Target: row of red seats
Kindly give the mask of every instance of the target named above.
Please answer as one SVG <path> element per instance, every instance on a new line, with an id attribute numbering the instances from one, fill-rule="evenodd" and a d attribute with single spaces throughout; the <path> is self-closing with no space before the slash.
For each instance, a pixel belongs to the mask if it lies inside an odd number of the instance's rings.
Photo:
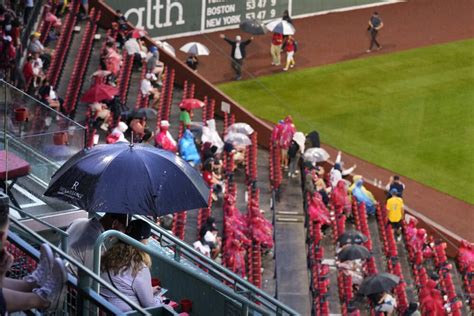
<path id="1" fill-rule="evenodd" d="M 448 263 L 448 259 L 445 250 L 448 245 L 444 242 L 435 242 L 434 248 L 433 250 L 435 262 L 438 272 L 440 278 L 439 283 L 444 293 L 446 293 L 447 299 L 452 316 L 462 316 L 462 302 L 458 300 L 458 299 L 452 277 L 451 275 L 452 265 Z"/>
<path id="2" fill-rule="evenodd" d="M 87 24 L 78 53 L 76 56 L 73 71 L 71 75 L 64 101 L 64 105 L 65 111 L 69 114 L 74 113 L 84 79 L 91 53 L 95 34 L 97 29 L 97 22 L 100 17 L 100 12 L 92 9 L 90 13 L 90 19 Z"/>
<path id="3" fill-rule="evenodd" d="M 356 204 L 358 203 L 353 199 L 352 209 L 352 213 L 354 217 L 356 228 L 366 236 L 368 240 L 363 245 L 371 252 L 373 248 L 373 245 L 370 231 L 368 225 L 366 209 L 364 203 Z M 368 275 L 376 274 L 378 271 L 375 262 L 375 258 L 372 256 L 367 260 L 366 265 Z"/>
<path id="4" fill-rule="evenodd" d="M 465 291 L 467 295 L 467 303 L 471 310 L 474 310 L 474 244 L 469 242 L 463 239 L 460 244 L 458 253 L 457 262 L 459 269 L 463 276 L 463 282 Z"/>
<path id="5" fill-rule="evenodd" d="M 164 71 L 165 73 L 166 82 L 163 82 L 160 98 L 158 112 L 158 123 L 162 120 L 169 120 L 170 113 L 171 109 L 172 99 L 174 87 L 175 74 L 175 70 L 168 67 L 166 67 Z"/>
<path id="6" fill-rule="evenodd" d="M 249 147 L 248 145 L 245 154 L 247 155 L 245 156 L 246 162 L 245 168 L 246 174 L 246 179 L 247 185 L 250 185 L 257 180 L 257 157 L 258 153 L 257 132 L 253 132 L 250 136 L 252 143 Z"/>
<path id="7" fill-rule="evenodd" d="M 146 96 L 142 94 L 141 89 L 138 89 L 138 92 L 135 104 L 135 109 L 139 109 L 143 107 L 148 107 L 146 106 L 145 105 L 145 99 L 148 100 L 149 100 L 148 96 L 146 94 Z M 146 62 L 147 61 L 143 60 L 142 65 L 142 70 L 140 76 L 140 80 L 139 82 L 141 87 L 141 83 L 142 81 L 145 77 L 147 69 L 146 66 Z"/>
<path id="8" fill-rule="evenodd" d="M 252 245 L 247 254 L 247 261 L 248 281 L 252 283 L 258 287 L 261 285 L 261 277 L 259 276 L 261 267 L 261 255 L 253 252 L 253 246 L 254 242 L 252 239 Z M 254 191 L 249 185 L 247 188 L 247 220 L 249 224 L 249 229 L 251 234 L 252 227 L 250 223 L 253 216 L 254 216 L 253 211 L 253 205 L 255 202 L 258 206 L 258 195 L 254 195 Z M 257 201 L 253 201 L 256 197 Z M 260 271 L 255 271 L 258 269 Z"/>
<path id="9" fill-rule="evenodd" d="M 406 293 L 406 284 L 404 281 L 401 264 L 398 260 L 398 251 L 394 233 L 392 228 L 388 221 L 387 213 L 385 207 L 381 207 L 378 205 L 376 210 L 379 230 L 383 243 L 383 247 L 387 260 L 387 268 L 388 272 L 397 275 L 400 279 L 400 283 L 396 286 L 394 290 L 397 298 L 398 307 L 397 308 L 400 313 L 404 313 L 408 307 L 408 299 Z"/>
<path id="10" fill-rule="evenodd" d="M 185 228 L 187 216 L 187 212 L 185 211 L 181 211 L 183 212 L 174 213 L 174 215 L 172 231 L 174 235 L 183 240 L 184 240 L 185 232 Z"/>
<path id="11" fill-rule="evenodd" d="M 122 104 L 126 104 L 128 91 L 130 83 L 133 66 L 133 55 L 128 55 L 127 51 L 124 49 L 122 53 L 122 63 L 123 63 L 118 76 L 117 85 L 119 91 L 118 94 L 120 100 Z"/>
<path id="12" fill-rule="evenodd" d="M 67 53 L 70 47 L 75 24 L 76 24 L 76 16 L 78 12 L 79 8 L 79 2 L 77 2 L 72 6 L 72 10 L 68 12 L 63 22 L 63 26 L 61 29 L 61 33 L 58 40 L 56 44 L 56 48 L 52 57 L 50 63 L 46 76 L 49 80 L 52 86 L 57 87 L 60 76 L 66 59 Z"/>
<path id="13" fill-rule="evenodd" d="M 462 302 L 458 300 L 450 272 L 452 266 L 448 264 L 448 260 L 445 251 L 446 244 L 434 241 L 432 237 L 428 239 L 424 236 L 426 233 L 425 229 L 416 229 L 416 221 L 413 220 L 408 223 L 403 222 L 403 230 L 406 237 L 405 244 L 409 258 L 412 263 L 412 271 L 416 284 L 418 284 L 419 294 L 425 288 L 429 280 L 428 275 L 424 266 L 425 259 L 429 258 L 433 258 L 440 277 L 439 283 L 442 290 L 446 293 L 445 302 L 451 311 L 446 311 L 445 314 L 453 315 L 457 316 L 462 314 Z"/>
<path id="14" fill-rule="evenodd" d="M 273 136 L 270 140 L 269 149 L 269 157 L 270 161 L 269 164 L 270 170 L 269 174 L 270 180 L 270 184 L 273 190 L 278 190 L 281 184 L 283 178 L 283 174 L 281 168 L 281 152 L 280 147 L 278 142 L 276 142 Z M 275 126 L 273 132 L 274 135 L 277 131 L 277 128 Z"/>

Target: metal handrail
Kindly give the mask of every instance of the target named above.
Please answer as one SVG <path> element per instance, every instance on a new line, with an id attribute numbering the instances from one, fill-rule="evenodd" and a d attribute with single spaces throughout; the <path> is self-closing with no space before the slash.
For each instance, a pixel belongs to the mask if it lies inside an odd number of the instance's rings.
<path id="1" fill-rule="evenodd" d="M 134 216 L 151 224 L 152 232 L 159 235 L 160 239 L 163 235 L 176 246 L 182 254 L 186 255 L 190 258 L 195 260 L 196 258 L 200 260 L 199 265 L 207 266 L 222 273 L 222 277 L 236 286 L 239 286 L 250 293 L 254 293 L 253 298 L 254 299 L 271 310 L 275 311 L 279 310 L 287 313 L 291 315 L 298 315 L 298 312 L 289 307 L 255 286 L 224 267 L 198 252 L 186 243 L 159 226 L 158 226 L 148 218 L 144 216 Z"/>
<path id="2" fill-rule="evenodd" d="M 69 233 L 68 233 L 57 227 L 21 209 L 13 206 L 11 208 L 23 215 L 34 220 L 51 229 L 55 232 L 60 234 L 61 236 L 61 249 L 66 253 L 67 253 L 67 249 Z"/>
<path id="3" fill-rule="evenodd" d="M 126 296 L 103 280 L 96 274 L 76 260 L 55 246 L 50 244 L 47 240 L 35 232 L 31 230 L 14 217 L 10 216 L 10 221 L 33 237 L 41 243 L 48 243 L 55 253 L 57 253 L 60 257 L 78 268 L 82 275 L 93 280 L 93 282 L 97 285 L 95 293 L 99 293 L 98 289 L 99 285 L 105 287 L 133 309 L 141 314 L 151 316 L 151 314 L 136 303 L 128 299 Z M 88 282 L 79 282 L 76 278 L 69 275 L 68 278 L 68 282 L 85 293 L 90 293 Z M 37 258 L 39 258 L 39 253 L 32 251 L 29 247 L 26 251 Z M 118 309 L 104 300 L 104 306 L 107 304 L 113 306 L 113 311 Z M 118 314 L 124 315 L 126 313 L 120 312 Z M 9 234 L 9 236 L 14 236 L 14 234 Z"/>
<path id="4" fill-rule="evenodd" d="M 136 240 L 125 234 L 115 230 L 108 230 L 101 234 L 96 241 L 94 249 L 93 268 L 94 273 L 98 274 L 100 270 L 101 252 L 104 242 L 108 239 L 114 237 L 138 249 L 147 253 L 153 257 L 159 257 L 176 268 L 191 275 L 195 278 L 205 282 L 209 281 L 207 277 L 190 269 L 150 247 Z M 243 296 L 236 293 L 223 284 L 216 282 L 211 285 L 226 296 L 227 296 L 242 304 L 242 314 L 247 315 L 249 307 L 250 308 L 264 315 L 270 315 L 269 312 Z M 95 281 L 91 288 L 97 291 L 98 289 L 98 285 Z"/>

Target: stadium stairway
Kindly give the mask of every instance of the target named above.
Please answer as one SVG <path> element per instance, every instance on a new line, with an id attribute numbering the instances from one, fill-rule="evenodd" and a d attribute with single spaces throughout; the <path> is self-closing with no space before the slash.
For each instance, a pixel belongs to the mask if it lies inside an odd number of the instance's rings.
<path id="1" fill-rule="evenodd" d="M 306 234 L 304 220 L 303 199 L 299 177 L 296 178 L 284 178 L 282 185 L 282 191 L 280 192 L 279 203 L 276 204 L 275 239 L 276 272 L 277 286 L 277 298 L 291 307 L 295 309 L 303 315 L 311 315 L 311 300 L 309 274 L 306 257 L 307 250 L 305 246 Z"/>

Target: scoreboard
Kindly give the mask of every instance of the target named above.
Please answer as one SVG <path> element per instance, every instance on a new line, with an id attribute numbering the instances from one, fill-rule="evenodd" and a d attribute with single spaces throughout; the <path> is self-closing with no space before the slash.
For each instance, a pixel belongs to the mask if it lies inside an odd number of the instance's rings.
<path id="1" fill-rule="evenodd" d="M 288 0 L 207 0 L 205 2 L 205 19 L 204 30 L 207 30 L 222 27 L 237 25 L 245 19 L 258 19 L 263 21 L 275 19 L 281 17 L 284 10 L 288 9 Z"/>
<path id="2" fill-rule="evenodd" d="M 282 17 L 284 11 L 288 9 L 293 18 L 302 15 L 310 15 L 319 12 L 368 4 L 389 2 L 394 0 L 105 0 L 108 5 L 115 9 L 120 9 L 127 19 L 136 26 L 145 29 L 153 38 L 163 38 L 190 35 L 233 28 L 237 27 L 245 18 L 254 18 L 265 22 Z"/>

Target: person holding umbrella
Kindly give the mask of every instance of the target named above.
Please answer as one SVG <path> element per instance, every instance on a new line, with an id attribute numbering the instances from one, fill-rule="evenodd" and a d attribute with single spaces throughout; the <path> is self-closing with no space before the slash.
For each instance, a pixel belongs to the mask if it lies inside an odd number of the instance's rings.
<path id="1" fill-rule="evenodd" d="M 102 232 L 113 229 L 124 232 L 127 226 L 127 214 L 120 214 L 106 213 L 103 217 L 82 218 L 74 220 L 67 229 L 66 231 L 69 235 L 67 248 L 69 255 L 78 261 L 89 269 L 93 269 L 93 255 L 95 242 Z M 70 270 L 75 274 L 78 274 L 76 270 L 71 266 Z"/>
<path id="2" fill-rule="evenodd" d="M 187 58 L 185 62 L 188 67 L 194 71 L 197 72 L 198 64 L 199 66 L 199 61 L 196 55 L 192 54 L 190 54 Z"/>
<path id="3" fill-rule="evenodd" d="M 376 305 L 375 306 L 375 311 L 378 312 L 382 312 L 387 316 L 392 316 L 397 306 L 397 302 L 394 296 L 388 292 L 384 292 L 381 296 Z"/>
<path id="4" fill-rule="evenodd" d="M 219 36 L 226 41 L 231 47 L 231 57 L 232 63 L 231 65 L 234 70 L 236 75 L 235 80 L 241 80 L 243 62 L 246 56 L 246 48 L 251 42 L 255 38 L 251 37 L 247 41 L 243 41 L 240 35 L 236 36 L 235 40 L 228 39 L 223 33 Z"/>

